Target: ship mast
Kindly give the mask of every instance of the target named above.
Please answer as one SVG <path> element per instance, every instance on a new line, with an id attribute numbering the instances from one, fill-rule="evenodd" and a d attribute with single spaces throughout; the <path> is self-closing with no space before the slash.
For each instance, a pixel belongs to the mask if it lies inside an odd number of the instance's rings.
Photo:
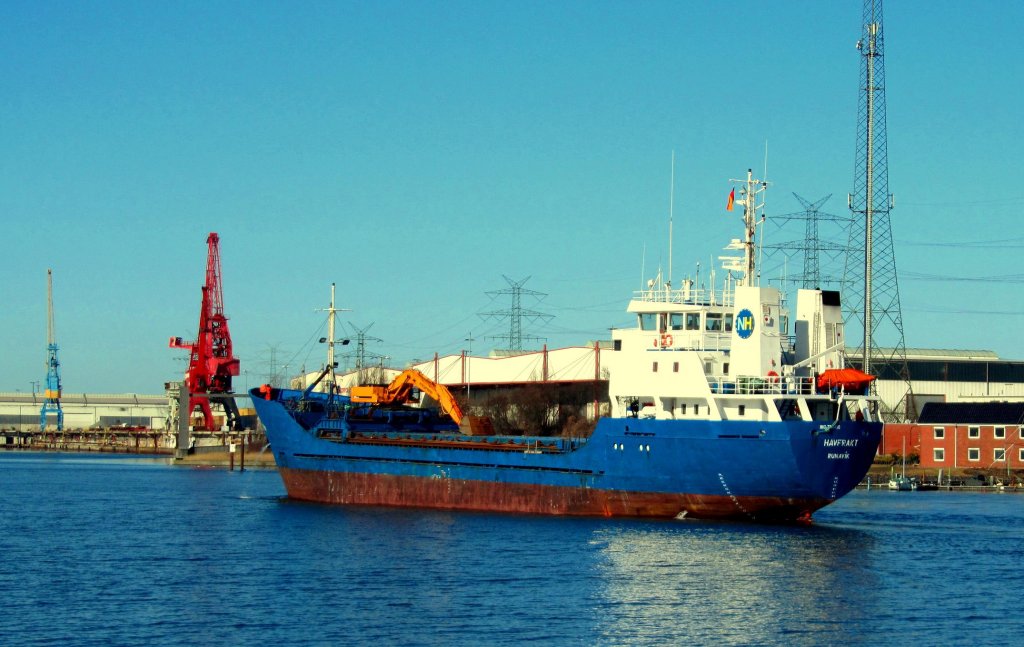
<path id="1" fill-rule="evenodd" d="M 753 286 L 756 281 L 756 248 L 755 235 L 757 223 L 757 213 L 759 209 L 763 210 L 764 202 L 757 204 L 758 196 L 766 190 L 768 182 L 753 178 L 752 170 L 748 169 L 746 180 L 730 178 L 730 182 L 741 184 L 739 203 L 743 205 L 744 237 L 742 244 L 744 251 L 744 261 L 742 269 L 744 275 L 739 285 Z"/>
<path id="2" fill-rule="evenodd" d="M 326 386 L 327 392 L 331 394 L 335 393 L 336 379 L 336 375 L 335 368 L 338 366 L 335 358 L 335 321 L 337 312 L 348 311 L 348 309 L 340 309 L 335 307 L 335 283 L 331 283 L 331 298 L 329 308 L 325 309 L 318 309 L 318 311 L 324 311 L 328 312 L 328 336 L 326 340 L 328 348 L 327 351 L 327 364 L 325 368 L 327 373 L 328 378 Z M 322 339 L 321 342 L 326 341 Z"/>

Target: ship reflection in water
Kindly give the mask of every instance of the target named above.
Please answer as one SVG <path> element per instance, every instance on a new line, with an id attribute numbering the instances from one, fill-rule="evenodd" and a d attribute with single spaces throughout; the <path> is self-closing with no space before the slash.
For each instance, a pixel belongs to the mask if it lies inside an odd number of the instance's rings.
<path id="1" fill-rule="evenodd" d="M 783 638 L 790 643 L 810 642 L 821 644 L 858 636 L 859 631 L 870 627 L 870 611 L 862 604 L 863 592 L 878 588 L 880 572 L 864 565 L 865 556 L 872 552 L 874 537 L 855 529 L 812 527 L 762 527 L 739 524 L 684 523 L 659 525 L 607 527 L 596 532 L 592 544 L 600 549 L 603 559 L 599 568 L 605 613 L 598 617 L 597 636 L 616 643 L 633 644 L 659 636 L 666 640 L 700 644 L 720 643 L 767 644 Z"/>

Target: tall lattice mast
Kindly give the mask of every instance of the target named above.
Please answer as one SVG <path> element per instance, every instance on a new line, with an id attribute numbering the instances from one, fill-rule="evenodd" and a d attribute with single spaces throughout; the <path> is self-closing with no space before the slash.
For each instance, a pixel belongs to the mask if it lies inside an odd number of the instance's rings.
<path id="1" fill-rule="evenodd" d="M 912 411 L 904 334 L 890 219 L 894 202 L 888 187 L 883 25 L 882 20 L 882 0 L 865 0 L 861 40 L 856 44 L 862 56 L 857 145 L 853 192 L 848 198 L 852 214 L 844 279 L 845 305 L 845 328 L 848 333 L 862 329 L 863 337 L 854 353 L 861 355 L 863 371 L 888 380 L 903 380 L 906 384 L 905 394 L 897 405 L 882 413 L 890 421 L 915 417 Z M 886 342 L 885 347 L 879 344 L 880 338 Z"/>
<path id="2" fill-rule="evenodd" d="M 48 413 L 56 413 L 56 426 L 58 431 L 63 431 L 63 410 L 60 402 L 62 389 L 60 371 L 60 364 L 58 358 L 58 346 L 55 339 L 52 287 L 52 269 L 47 269 L 47 293 L 48 313 L 47 336 L 48 341 L 47 350 L 47 369 L 46 384 L 43 396 L 43 402 L 40 413 L 40 428 L 46 430 Z"/>

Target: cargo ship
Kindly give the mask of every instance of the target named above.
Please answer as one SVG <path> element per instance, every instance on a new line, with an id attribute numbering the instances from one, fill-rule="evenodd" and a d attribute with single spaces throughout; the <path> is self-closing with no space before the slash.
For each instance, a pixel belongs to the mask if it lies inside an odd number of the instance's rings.
<path id="1" fill-rule="evenodd" d="M 609 415 L 599 418 L 590 437 L 501 436 L 468 429 L 458 402 L 448 389 L 410 368 L 388 385 L 353 386 L 346 395 L 333 386 L 292 389 L 264 385 L 250 391 L 289 498 L 335 504 L 415 507 L 534 514 L 666 518 L 709 518 L 780 522 L 809 521 L 813 512 L 845 495 L 859 483 L 872 463 L 882 430 L 871 377 L 846 366 L 840 294 L 822 289 L 799 289 L 790 332 L 790 314 L 780 289 L 760 285 L 755 268 L 758 198 L 767 186 L 748 173 L 729 197 L 728 209 L 742 205 L 744 234 L 725 248 L 741 254 L 722 257 L 727 274 L 721 286 L 704 288 L 687 279 L 678 287 L 656 278 L 634 294 L 627 307 L 636 325 L 612 331 L 612 350 L 601 354 L 609 375 Z M 410 395 L 419 390 L 438 406 L 413 406 Z M 332 341 L 323 379 L 334 367 Z M 333 288 L 330 341 L 333 336 Z"/>

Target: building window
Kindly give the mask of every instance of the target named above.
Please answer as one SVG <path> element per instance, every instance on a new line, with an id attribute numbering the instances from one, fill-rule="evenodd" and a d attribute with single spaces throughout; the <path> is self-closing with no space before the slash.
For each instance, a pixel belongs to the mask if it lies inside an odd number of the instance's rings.
<path id="1" fill-rule="evenodd" d="M 940 448 L 934 448 L 933 451 L 933 457 L 935 462 L 944 462 L 944 449 Z"/>
<path id="2" fill-rule="evenodd" d="M 680 408 L 680 411 L 681 415 L 686 415 L 687 409 L 687 404 L 683 403 Z"/>
<path id="3" fill-rule="evenodd" d="M 934 427 L 933 430 L 935 439 L 943 439 L 945 430 L 944 427 Z"/>
<path id="4" fill-rule="evenodd" d="M 993 434 L 994 434 L 994 438 L 999 439 L 1004 439 L 1006 436 L 1005 431 L 1005 427 L 994 427 Z"/>
<path id="5" fill-rule="evenodd" d="M 968 429 L 968 438 L 975 439 L 980 438 L 980 428 L 976 426 L 969 426 Z"/>
<path id="6" fill-rule="evenodd" d="M 1024 463 L 1024 448 L 1019 448 L 1019 461 L 1023 463 Z"/>
<path id="7" fill-rule="evenodd" d="M 730 364 L 727 362 L 723 364 L 723 374 L 728 376 L 729 372 Z M 1022 435 L 1022 438 L 1024 438 L 1024 435 Z M 1024 432 L 1021 433 L 1024 434 Z"/>
<path id="8" fill-rule="evenodd" d="M 741 416 L 745 415 L 745 405 L 740 404 L 742 405 L 738 405 L 738 415 Z"/>
<path id="9" fill-rule="evenodd" d="M 1005 448 L 996 448 L 993 452 L 993 460 L 996 462 L 1004 462 L 1006 459 L 1005 452 Z"/>
<path id="10" fill-rule="evenodd" d="M 658 362 L 653 362 L 652 371 L 653 372 L 658 372 Z"/>
<path id="11" fill-rule="evenodd" d="M 678 362 L 674 362 L 673 365 L 673 372 L 674 372 L 678 373 L 679 369 L 679 364 Z"/>
<path id="12" fill-rule="evenodd" d="M 980 460 L 980 448 L 969 448 L 967 453 L 969 461 L 976 462 Z"/>
<path id="13" fill-rule="evenodd" d="M 615 339 L 613 349 L 616 351 L 621 351 L 622 347 L 622 340 L 620 339 Z"/>

